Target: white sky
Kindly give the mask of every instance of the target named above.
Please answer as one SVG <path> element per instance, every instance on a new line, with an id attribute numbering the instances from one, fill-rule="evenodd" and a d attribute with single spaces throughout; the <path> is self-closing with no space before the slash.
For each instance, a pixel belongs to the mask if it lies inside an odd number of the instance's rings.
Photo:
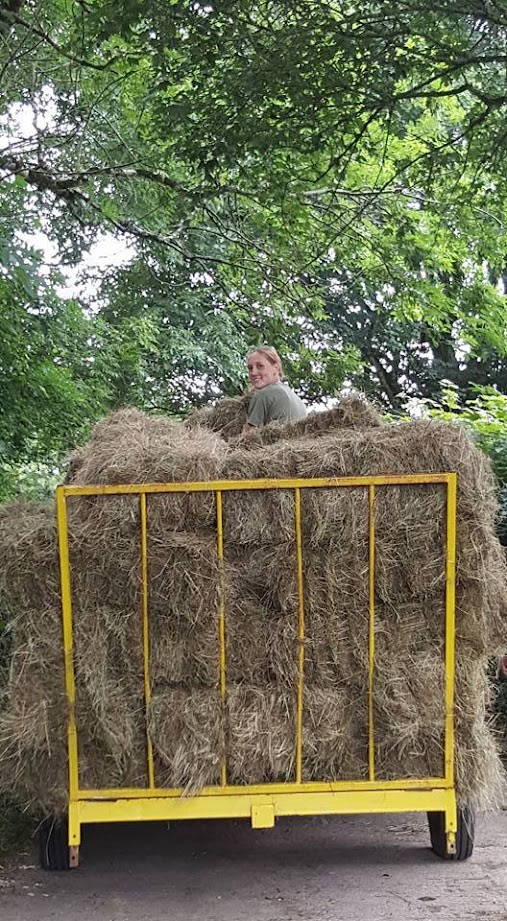
<path id="1" fill-rule="evenodd" d="M 83 298 L 86 302 L 96 294 L 100 277 L 109 268 L 127 265 L 135 256 L 135 247 L 109 233 L 101 232 L 96 241 L 83 255 L 81 262 L 74 266 L 62 265 L 57 245 L 48 238 L 42 231 L 18 234 L 19 239 L 28 246 L 41 252 L 43 261 L 40 274 L 49 278 L 54 271 L 65 278 L 64 283 L 55 285 L 55 292 L 62 298 Z"/>

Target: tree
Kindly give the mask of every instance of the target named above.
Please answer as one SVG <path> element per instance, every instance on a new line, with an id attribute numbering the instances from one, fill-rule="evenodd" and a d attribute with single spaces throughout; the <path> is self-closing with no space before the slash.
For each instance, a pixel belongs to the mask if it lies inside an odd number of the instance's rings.
<path id="1" fill-rule="evenodd" d="M 207 4 L 157 0 L 25 1 L 0 5 L 0 79 L 3 91 L 0 208 L 11 217 L 3 258 L 8 307 L 6 341 L 39 341 L 32 364 L 25 356 L 17 379 L 35 379 L 50 354 L 48 413 L 35 420 L 36 393 L 31 383 L 26 390 L 27 420 L 5 431 L 16 457 L 55 449 L 57 455 L 81 432 L 79 421 L 126 402 L 183 415 L 191 405 L 242 388 L 242 355 L 251 346 L 270 339 L 282 347 L 291 381 L 308 401 L 328 397 L 349 381 L 379 395 L 387 406 L 397 406 L 401 391 L 423 396 L 439 394 L 442 376 L 457 383 L 466 398 L 471 382 L 504 385 L 506 341 L 505 283 L 505 143 L 507 18 L 504 4 L 493 0 L 437 0 L 429 7 L 418 0 L 352 2 L 339 0 L 211 0 Z M 9 257 L 23 233 L 44 232 L 58 248 L 61 264 L 75 265 L 101 232 L 108 231 L 135 247 L 131 263 L 109 272 L 91 298 L 69 304 L 44 287 L 49 313 L 34 319 Z M 64 414 L 66 435 L 57 434 Z"/>
<path id="2" fill-rule="evenodd" d="M 16 207 L 26 190 L 10 186 L 8 207 L 1 216 L 4 236 L 0 241 L 0 451 L 0 499 L 23 486 L 24 490 L 39 492 L 52 480 L 52 470 L 59 459 L 83 437 L 92 422 L 107 410 L 109 403 L 107 374 L 111 372 L 111 356 L 104 353 L 100 322 L 83 311 L 75 301 L 59 297 L 54 290 L 60 276 L 55 272 L 51 280 L 41 270 L 40 255 L 20 239 L 15 227 L 19 211 Z"/>
<path id="3" fill-rule="evenodd" d="M 3 12 L 4 21 L 12 24 L 4 73 L 22 49 L 22 66 L 5 98 L 26 99 L 41 116 L 25 146 L 6 148 L 0 162 L 10 175 L 23 175 L 42 193 L 49 193 L 69 215 L 89 228 L 101 224 L 168 247 L 175 259 L 189 257 L 196 269 L 223 264 L 202 242 L 212 236 L 229 237 L 232 249 L 225 263 L 239 261 L 246 274 L 269 268 L 271 284 L 319 263 L 334 238 L 362 220 L 385 196 L 411 194 L 424 183 L 426 193 L 452 169 L 455 175 L 444 191 L 485 199 L 486 190 L 478 167 L 504 175 L 503 145 L 505 14 L 499 4 L 441 0 L 428 9 L 418 2 L 353 4 L 326 2 L 262 2 L 255 5 L 239 0 L 204 5 L 175 1 L 162 11 L 159 2 L 96 2 L 91 6 L 54 0 L 46 5 L 26 4 L 18 14 Z M 391 138 L 398 152 L 386 165 L 379 155 Z M 467 162 L 471 167 L 463 187 L 458 181 Z M 360 165 L 369 154 L 370 168 L 366 173 Z"/>

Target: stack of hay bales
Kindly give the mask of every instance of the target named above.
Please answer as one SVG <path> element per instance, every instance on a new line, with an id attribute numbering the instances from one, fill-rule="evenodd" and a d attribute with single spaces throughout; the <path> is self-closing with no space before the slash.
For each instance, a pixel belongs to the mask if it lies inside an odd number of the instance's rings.
<path id="1" fill-rule="evenodd" d="M 459 475 L 458 508 L 456 726 L 457 736 L 456 766 L 461 797 L 470 801 L 479 798 L 479 791 L 500 789 L 500 771 L 495 745 L 484 720 L 487 691 L 484 660 L 505 637 L 505 566 L 494 530 L 496 504 L 494 484 L 487 461 L 460 427 L 427 421 L 322 434 L 317 441 L 304 437 L 253 448 L 245 440 L 227 455 L 224 472 L 227 477 L 317 477 L 455 471 Z M 376 568 L 375 686 L 374 699 L 376 773 L 379 778 L 436 776 L 443 771 L 445 559 L 445 487 L 439 485 L 377 487 L 375 504 Z M 306 616 L 305 721 L 307 743 L 303 754 L 303 775 L 305 779 L 367 777 L 368 595 L 368 503 L 365 489 L 328 490 L 302 492 Z M 270 500 L 281 532 L 276 536 L 266 528 L 266 515 L 245 517 L 248 533 L 237 536 L 238 522 L 234 507 L 230 509 L 233 533 L 241 554 L 252 543 L 258 573 L 269 572 L 264 583 L 293 622 L 294 587 L 286 577 L 277 581 L 273 573 L 294 572 L 294 543 L 289 539 L 293 514 L 288 495 L 286 505 Z M 252 564 L 246 552 L 243 562 L 246 583 Z"/>
<path id="2" fill-rule="evenodd" d="M 219 647 L 216 620 L 218 584 L 214 497 L 209 494 L 165 494 L 147 497 L 149 580 L 151 705 L 147 717 L 154 751 L 157 780 L 163 785 L 195 788 L 218 781 L 220 774 L 222 728 L 217 664 Z M 70 499 L 70 541 L 79 549 L 71 553 L 76 641 L 77 685 L 91 681 L 98 692 L 99 724 L 111 711 L 113 723 L 118 726 L 117 707 L 130 721 L 112 741 L 107 763 L 113 772 L 99 779 L 102 786 L 143 785 L 146 781 L 146 727 L 144 719 L 143 647 L 142 640 L 141 530 L 139 500 L 136 496 Z M 217 479 L 220 471 L 223 443 L 220 437 L 201 427 L 190 429 L 163 418 L 150 418 L 133 409 L 115 414 L 95 427 L 90 443 L 80 453 L 80 466 L 73 471 L 74 484 L 163 482 Z M 95 652 L 89 646 L 90 627 L 95 623 L 103 670 L 98 682 Z"/>
<path id="3" fill-rule="evenodd" d="M 49 811 L 55 806 L 57 811 L 65 807 L 66 775 L 66 731 L 65 720 L 66 702 L 63 675 L 56 522 L 53 509 L 42 505 L 17 502 L 0 508 L 0 545 L 2 552 L 0 583 L 3 619 L 9 616 L 9 627 L 6 639 L 10 648 L 10 664 L 5 683 L 0 689 L 0 790 L 19 793 L 20 799 Z"/>
<path id="4" fill-rule="evenodd" d="M 218 610 L 220 576 L 213 495 L 194 493 L 147 496 L 148 530 L 151 704 L 145 714 L 142 633 L 142 600 L 139 498 L 133 496 L 85 497 L 68 499 L 81 783 L 85 787 L 146 785 L 146 731 L 152 740 L 157 785 L 195 790 L 219 782 L 222 759 L 226 758 L 228 782 L 240 784 L 294 779 L 298 666 L 298 603 L 293 492 L 283 489 L 275 492 L 224 493 L 227 696 L 224 708 L 220 696 Z M 96 426 L 89 443 L 73 455 L 70 481 L 76 485 L 390 474 L 458 471 L 456 767 L 460 800 L 479 804 L 493 801 L 501 788 L 501 765 L 484 715 L 488 689 L 483 661 L 505 640 L 506 568 L 494 531 L 495 489 L 488 463 L 459 426 L 422 422 L 384 426 L 375 411 L 361 400 L 349 398 L 333 411 L 241 437 L 246 401 L 201 415 L 184 425 L 131 410 L 118 412 Z M 438 775 L 443 772 L 445 559 L 445 487 L 430 485 L 376 488 L 376 601 L 374 703 L 376 776 L 384 779 Z M 319 780 L 368 777 L 368 497 L 365 488 L 303 490 L 302 495 L 305 618 L 303 738 L 303 779 Z M 0 715 L 0 789 L 14 789 L 23 799 L 52 813 L 64 808 L 66 799 L 66 707 L 63 676 L 56 529 L 52 507 L 6 506 L 0 516 L 1 592 L 11 611 L 11 666 Z M 228 438 L 220 434 L 220 415 Z"/>

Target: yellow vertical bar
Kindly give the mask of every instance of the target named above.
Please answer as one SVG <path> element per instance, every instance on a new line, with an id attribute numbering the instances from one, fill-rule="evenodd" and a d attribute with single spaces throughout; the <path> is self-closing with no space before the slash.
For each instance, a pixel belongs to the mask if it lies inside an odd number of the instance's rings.
<path id="1" fill-rule="evenodd" d="M 153 749 L 149 728 L 149 710 L 151 697 L 150 676 L 149 622 L 148 587 L 148 565 L 147 542 L 147 497 L 145 493 L 141 493 L 139 497 L 140 501 L 141 545 L 142 602 L 143 644 L 144 681 L 145 713 L 147 760 L 148 780 L 149 788 L 154 790 L 155 784 Z"/>
<path id="2" fill-rule="evenodd" d="M 375 778 L 374 722 L 373 697 L 375 642 L 375 524 L 374 512 L 375 492 L 375 486 L 371 484 L 368 488 L 369 512 L 369 629 L 368 652 L 369 669 L 368 684 L 368 750 L 369 780 L 374 782 Z"/>
<path id="3" fill-rule="evenodd" d="M 73 655 L 73 634 L 72 611 L 70 565 L 68 539 L 68 522 L 66 500 L 63 487 L 57 487 L 56 495 L 59 550 L 61 592 L 64 654 L 65 683 L 68 706 L 68 724 L 67 728 L 68 746 L 69 794 L 69 806 L 77 801 L 79 793 L 79 778 L 77 732 L 75 707 L 76 703 L 76 694 Z M 79 829 L 69 827 L 69 843 L 73 844 L 71 837 L 79 836 Z M 77 813 L 75 809 L 69 810 L 73 816 Z"/>
<path id="4" fill-rule="evenodd" d="M 297 704 L 296 739 L 296 783 L 302 783 L 302 739 L 303 717 L 304 673 L 304 650 L 305 628 L 304 593 L 302 536 L 301 523 L 301 501 L 300 490 L 297 486 L 294 491 L 295 497 L 295 520 L 297 567 L 298 599 L 298 640 L 299 644 L 298 657 L 298 681 Z"/>
<path id="5" fill-rule="evenodd" d="M 449 474 L 447 486 L 447 517 L 446 540 L 446 590 L 445 635 L 445 778 L 450 786 L 454 786 L 454 691 L 455 669 L 455 591 L 456 569 L 456 519 L 457 497 L 457 474 Z"/>
<path id="6" fill-rule="evenodd" d="M 217 489 L 216 494 L 217 538 L 217 547 L 219 567 L 219 631 L 220 653 L 220 691 L 223 717 L 225 727 L 226 705 L 226 641 L 225 618 L 225 581 L 224 558 L 222 493 Z M 224 735 L 224 747 L 221 768 L 221 785 L 225 786 L 227 781 L 226 748 Z"/>

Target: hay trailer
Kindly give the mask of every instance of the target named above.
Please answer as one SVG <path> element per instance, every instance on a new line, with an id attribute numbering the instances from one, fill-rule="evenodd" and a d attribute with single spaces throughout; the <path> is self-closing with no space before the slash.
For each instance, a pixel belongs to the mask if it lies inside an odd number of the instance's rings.
<path id="1" fill-rule="evenodd" d="M 65 819 L 47 817 L 39 827 L 39 853 L 42 867 L 51 871 L 78 867 L 82 825 L 93 823 L 231 818 L 249 818 L 253 828 L 270 828 L 278 816 L 310 816 L 328 814 L 362 814 L 427 812 L 432 850 L 442 859 L 463 860 L 472 854 L 474 835 L 474 812 L 470 807 L 458 807 L 454 773 L 454 678 L 455 656 L 456 473 L 309 479 L 230 481 L 91 486 L 62 486 L 57 488 L 57 504 L 66 691 L 68 702 L 68 809 Z M 291 782 L 238 786 L 229 785 L 226 755 L 221 763 L 221 783 L 186 796 L 181 789 L 157 788 L 152 740 L 146 728 L 146 785 L 140 788 L 83 789 L 80 784 L 79 734 L 75 716 L 76 684 L 74 667 L 71 571 L 69 556 L 67 503 L 74 497 L 87 496 L 138 495 L 140 513 L 140 565 L 142 585 L 142 608 L 139 613 L 139 628 L 142 634 L 144 659 L 144 697 L 146 713 L 150 702 L 150 646 L 147 497 L 152 494 L 207 492 L 215 495 L 217 550 L 221 574 L 216 622 L 220 645 L 220 659 L 217 664 L 222 708 L 227 698 L 226 628 L 227 624 L 224 569 L 224 539 L 222 497 L 225 491 L 274 490 L 293 490 L 295 505 L 294 527 L 297 565 L 298 607 L 298 633 L 295 753 L 295 773 Z M 444 753 L 441 776 L 384 780 L 376 775 L 374 708 L 375 618 L 375 487 L 429 484 L 443 484 L 446 490 L 445 703 Z M 368 779 L 306 782 L 302 775 L 305 636 L 304 556 L 302 535 L 301 492 L 309 488 L 345 489 L 358 486 L 366 489 L 369 501 L 368 588 L 369 602 L 368 677 Z"/>

